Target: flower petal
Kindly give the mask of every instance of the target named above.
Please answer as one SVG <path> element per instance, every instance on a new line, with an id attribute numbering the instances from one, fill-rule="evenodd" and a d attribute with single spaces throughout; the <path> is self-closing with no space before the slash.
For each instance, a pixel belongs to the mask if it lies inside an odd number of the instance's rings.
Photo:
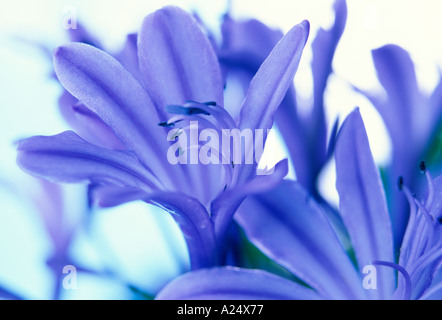
<path id="1" fill-rule="evenodd" d="M 165 130 L 157 125 L 160 121 L 150 98 L 141 86 L 128 71 L 123 68 L 121 64 L 108 54 L 94 47 L 79 43 L 70 43 L 56 49 L 54 55 L 54 65 L 56 73 L 60 81 L 67 90 L 93 112 L 114 131 L 117 137 L 147 165 L 154 170 L 156 175 L 160 177 L 163 183 L 172 186 L 168 172 L 164 166 L 168 146 Z"/>
<path id="2" fill-rule="evenodd" d="M 394 148 L 400 148 L 400 150 L 407 150 L 411 141 L 408 139 L 404 139 L 404 135 L 408 135 L 407 131 L 412 132 L 407 129 L 412 128 L 413 110 L 421 97 L 418 89 L 415 71 L 413 63 L 407 51 L 396 45 L 386 45 L 371 52 L 379 80 L 388 95 L 388 102 L 381 105 L 375 105 L 384 120 L 393 140 Z"/>
<path id="3" fill-rule="evenodd" d="M 270 175 L 262 175 L 258 176 L 253 180 L 239 186 L 223 192 L 212 202 L 211 207 L 212 220 L 214 221 L 217 238 L 220 243 L 223 243 L 226 231 L 233 218 L 233 216 L 243 200 L 249 195 L 263 192 L 271 189 L 277 186 L 286 175 L 288 172 L 288 162 L 286 158 L 275 165 L 274 172 Z"/>
<path id="4" fill-rule="evenodd" d="M 278 187 L 264 194 L 250 197 L 244 201 L 234 218 L 242 227 L 251 242 L 270 258 L 284 267 L 320 293 L 324 297 L 331 299 L 360 299 L 365 297 L 362 287 L 362 281 L 358 275 L 354 266 L 345 252 L 324 211 L 299 183 L 292 181 L 283 181 Z"/>
<path id="5" fill-rule="evenodd" d="M 102 121 L 97 115 L 87 108 L 70 94 L 65 90 L 59 100 L 59 108 L 63 117 L 76 132 L 80 136 L 87 141 L 93 144 L 103 147 L 112 149 L 125 150 L 126 148 L 122 142 L 115 135 L 111 128 Z"/>
<path id="6" fill-rule="evenodd" d="M 67 131 L 54 136 L 35 136 L 24 140 L 19 143 L 17 161 L 19 166 L 25 171 L 38 177 L 42 177 L 57 182 L 81 182 L 88 181 L 99 184 L 103 183 L 108 184 L 114 184 L 122 186 L 128 186 L 148 191 L 153 189 L 155 179 L 152 174 L 143 167 L 135 156 L 131 152 L 110 150 L 95 146 L 87 142 L 82 139 L 72 131 Z"/>
<path id="7" fill-rule="evenodd" d="M 223 22 L 222 27 L 223 42 L 221 48 L 218 52 L 218 57 L 222 65 L 232 69 L 238 68 L 245 69 L 250 72 L 251 77 L 256 73 L 262 63 L 267 57 L 275 45 L 283 36 L 282 31 L 271 29 L 260 21 L 253 19 L 242 21 L 235 21 L 230 16 L 226 16 Z"/>
<path id="8" fill-rule="evenodd" d="M 335 21 L 333 27 L 329 30 L 320 29 L 317 34 L 312 44 L 312 51 L 313 55 L 312 62 L 312 67 L 314 86 L 314 106 L 312 118 L 322 125 L 322 130 L 326 130 L 325 126 L 324 111 L 324 94 L 328 78 L 332 71 L 332 63 L 336 48 L 345 28 L 347 16 L 347 6 L 345 0 L 337 0 L 334 5 L 335 15 Z M 325 145 L 326 141 L 324 139 L 322 147 L 325 149 Z M 323 132 L 324 138 L 325 139 L 326 132 Z"/>
<path id="9" fill-rule="evenodd" d="M 208 39 L 203 33 L 195 19 L 188 13 L 177 7 L 168 6 L 147 16 L 144 21 L 139 36 L 138 45 L 139 65 L 144 78 L 144 84 L 155 104 L 159 113 L 165 116 L 164 121 L 168 119 L 164 111 L 165 106 L 175 104 L 180 105 L 189 100 L 201 102 L 210 101 L 216 101 L 218 105 L 223 105 L 223 81 L 219 65 L 213 48 Z"/>
<path id="10" fill-rule="evenodd" d="M 115 58 L 122 63 L 122 64 L 138 81 L 142 82 L 142 77 L 139 66 L 138 59 L 138 52 L 137 48 L 138 36 L 135 32 L 131 34 L 127 35 L 126 40 L 123 47 L 120 52 L 115 55 Z"/>
<path id="11" fill-rule="evenodd" d="M 188 246 L 192 270 L 210 267 L 218 264 L 218 254 L 215 241 L 215 236 L 213 223 L 207 211 L 201 203 L 197 200 L 181 193 L 161 192 L 155 192 L 148 195 L 144 200 L 156 205 L 170 213 L 177 223 L 183 233 Z"/>
<path id="12" fill-rule="evenodd" d="M 363 121 L 358 108 L 344 121 L 336 142 L 335 151 L 337 178 L 336 186 L 340 199 L 340 213 L 347 228 L 355 251 L 360 271 L 367 265 L 376 260 L 385 261 L 394 261 L 392 230 L 384 191 L 378 170 L 373 159 Z M 374 296 L 386 299 L 391 297 L 395 281 L 394 272 L 388 268 L 383 268 L 378 271 L 378 286 L 381 290 L 369 290 Z"/>
<path id="13" fill-rule="evenodd" d="M 243 269 L 231 267 L 223 267 L 219 268 L 206 269 L 188 273 L 176 279 L 166 286 L 156 297 L 157 300 L 261 300 L 265 299 L 282 300 L 298 300 L 303 299 L 307 300 L 320 299 L 320 297 L 312 290 L 273 274 L 260 270 Z"/>
<path id="14" fill-rule="evenodd" d="M 104 208 L 117 206 L 121 204 L 142 199 L 147 197 L 147 193 L 137 188 L 125 187 L 118 186 L 112 185 L 89 185 L 89 198 L 90 203 L 95 203 L 99 206 Z"/>
<path id="15" fill-rule="evenodd" d="M 263 63 L 251 82 L 241 112 L 239 129 L 247 128 L 253 130 L 258 128 L 265 129 L 270 129 L 273 124 L 273 115 L 283 99 L 289 87 L 292 82 L 300 61 L 302 52 L 307 40 L 309 32 L 309 25 L 308 21 L 304 21 L 291 29 L 278 43 L 274 48 L 268 57 Z"/>

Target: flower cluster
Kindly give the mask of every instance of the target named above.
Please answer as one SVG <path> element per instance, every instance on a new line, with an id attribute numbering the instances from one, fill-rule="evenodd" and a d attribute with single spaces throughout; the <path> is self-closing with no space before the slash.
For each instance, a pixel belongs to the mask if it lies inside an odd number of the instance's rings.
<path id="1" fill-rule="evenodd" d="M 357 107 L 341 124 L 336 120 L 330 129 L 326 119 L 324 94 L 332 68 L 333 57 L 346 24 L 347 8 L 345 0 L 335 0 L 335 24 L 328 30 L 320 29 L 312 44 L 313 97 L 309 115 L 299 113 L 293 80 L 309 35 L 309 22 L 303 21 L 284 35 L 255 20 L 237 22 L 226 14 L 222 28 L 222 44 L 210 41 L 201 23 L 180 8 L 168 6 L 147 16 L 138 34 L 129 35 L 123 51 L 113 56 L 107 53 L 83 30 L 78 31 L 72 42 L 54 50 L 55 75 L 66 90 L 60 99 L 60 109 L 74 130 L 51 136 L 34 136 L 19 142 L 17 163 L 23 170 L 37 177 L 60 183 L 87 183 L 91 205 L 110 207 L 137 200 L 161 207 L 173 217 L 185 237 L 191 264 L 189 272 L 175 279 L 156 295 L 158 299 L 420 299 L 432 297 L 442 287 L 437 277 L 442 258 L 442 177 L 433 178 L 424 161 L 419 168 L 426 178 L 427 192 L 422 198 L 413 194 L 422 185 L 417 164 L 425 157 L 441 123 L 442 84 L 428 100 L 418 91 L 412 61 L 403 49 L 391 45 L 372 51 L 380 82 L 389 96 L 385 101 L 359 88 L 353 88 L 369 97 L 383 118 L 392 137 L 394 158 L 383 181 L 373 158 L 362 118 Z M 270 129 L 275 125 L 280 130 L 297 177 L 296 182 L 285 178 L 290 160 L 283 160 L 264 173 L 258 169 L 260 154 L 258 139 L 263 149 Z M 335 208 L 324 199 L 316 186 L 320 172 L 331 158 L 336 162 L 336 188 L 339 194 L 339 208 Z M 53 236 L 57 249 L 53 263 L 65 263 L 72 228 L 64 236 L 48 222 L 48 230 Z M 245 90 L 234 105 L 225 105 L 224 90 L 235 76 Z M 245 244 L 259 251 L 260 265 L 246 263 L 248 253 Z M 245 130 L 261 134 L 247 140 Z M 436 166 L 439 160 L 429 159 L 428 165 Z M 428 115 L 416 120 L 415 113 Z M 204 161 L 197 161 L 200 155 L 206 156 Z"/>

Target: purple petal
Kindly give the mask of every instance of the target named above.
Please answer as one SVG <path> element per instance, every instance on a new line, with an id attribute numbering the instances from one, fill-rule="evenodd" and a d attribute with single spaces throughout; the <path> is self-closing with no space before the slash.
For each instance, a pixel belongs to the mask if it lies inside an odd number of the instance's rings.
<path id="1" fill-rule="evenodd" d="M 213 223 L 207 211 L 201 203 L 197 200 L 184 194 L 167 192 L 156 192 L 148 195 L 144 200 L 156 205 L 170 213 L 179 226 L 186 240 L 189 252 L 192 270 L 210 267 L 217 265 L 218 261 L 218 254 L 215 241 L 215 236 Z"/>
<path id="2" fill-rule="evenodd" d="M 328 79 L 332 71 L 332 64 L 336 49 L 345 28 L 347 16 L 347 6 L 345 0 L 337 0 L 334 5 L 335 15 L 335 21 L 333 27 L 329 30 L 320 29 L 317 34 L 312 44 L 312 63 L 314 104 L 312 113 L 310 117 L 310 127 L 315 129 L 309 131 L 312 136 L 310 144 L 308 147 L 310 150 L 313 143 L 314 147 L 314 152 L 310 155 L 310 159 L 317 159 L 318 165 L 312 178 L 316 179 L 316 176 L 322 168 L 327 158 L 326 154 L 327 146 L 327 127 L 324 110 L 324 95 Z"/>
<path id="3" fill-rule="evenodd" d="M 165 130 L 157 125 L 160 121 L 151 100 L 142 87 L 127 70 L 122 67 L 120 63 L 106 53 L 89 45 L 77 43 L 71 43 L 57 48 L 54 54 L 54 67 L 59 80 L 68 91 L 79 100 L 113 130 L 117 137 L 147 165 L 155 170 L 155 174 L 160 177 L 163 183 L 170 184 L 170 173 L 165 169 L 163 164 L 167 153 L 167 142 Z"/>
<path id="4" fill-rule="evenodd" d="M 243 269 L 231 267 L 223 267 L 219 268 L 200 270 L 186 274 L 176 279 L 166 286 L 156 297 L 157 300 L 265 300 L 269 299 L 276 300 L 299 300 L 303 299 L 307 300 L 320 299 L 320 297 L 312 290 L 273 274 L 260 270 Z"/>
<path id="5" fill-rule="evenodd" d="M 65 90 L 59 100 L 59 107 L 63 117 L 76 132 L 80 136 L 87 141 L 93 144 L 103 147 L 112 149 L 125 150 L 126 148 L 122 142 L 115 135 L 111 128 L 102 121 L 97 115 L 87 108 L 68 92 Z"/>
<path id="6" fill-rule="evenodd" d="M 315 194 L 317 193 L 316 183 L 317 177 L 327 160 L 327 125 L 324 112 L 324 94 L 328 79 L 332 71 L 332 63 L 336 48 L 341 37 L 346 23 L 347 13 L 346 1 L 342 0 L 337 0 L 334 5 L 335 15 L 335 20 L 334 24 L 330 30 L 320 29 L 317 34 L 312 44 L 312 52 L 313 56 L 312 61 L 313 83 L 313 107 L 312 112 L 307 119 L 300 118 L 297 111 L 296 98 L 294 94 L 292 98 L 286 97 L 279 108 L 276 116 L 277 122 L 286 143 L 295 167 L 297 179 L 310 193 Z"/>
<path id="7" fill-rule="evenodd" d="M 147 193 L 137 188 L 124 187 L 111 185 L 89 185 L 89 193 L 90 201 L 95 203 L 99 206 L 104 208 L 117 206 L 125 203 L 146 198 Z"/>
<path id="8" fill-rule="evenodd" d="M 38 211 L 45 226 L 47 233 L 51 240 L 54 250 L 53 255 L 65 255 L 73 234 L 80 221 L 79 220 L 73 221 L 67 225 L 66 220 L 66 208 L 64 208 L 64 195 L 61 185 L 52 183 L 45 180 L 38 180 L 39 184 L 39 192 L 33 197 L 33 201 L 38 209 Z"/>
<path id="9" fill-rule="evenodd" d="M 51 180 L 57 182 L 81 182 L 88 181 L 99 184 L 102 183 L 108 184 L 109 183 L 124 186 L 128 186 L 148 191 L 154 188 L 154 179 L 151 173 L 144 168 L 133 154 L 129 152 L 104 149 L 93 145 L 85 141 L 71 131 L 67 131 L 54 136 L 35 136 L 24 140 L 19 143 L 17 161 L 19 166 L 25 171 L 33 175 Z"/>
<path id="10" fill-rule="evenodd" d="M 374 162 L 369 145 L 368 139 L 359 109 L 355 109 L 344 121 L 336 142 L 335 153 L 337 177 L 336 187 L 340 197 L 340 213 L 347 228 L 356 254 L 360 271 L 367 265 L 376 260 L 385 261 L 394 261 L 393 250 L 393 243 L 391 225 L 384 192 L 378 169 Z M 378 270 L 378 290 L 370 290 L 375 296 L 386 299 L 391 297 L 395 281 L 393 270 Z"/>
<path id="11" fill-rule="evenodd" d="M 388 95 L 388 103 L 380 104 L 375 105 L 384 120 L 393 140 L 394 148 L 399 148 L 402 150 L 407 150 L 411 141 L 403 138 L 407 133 L 408 129 L 412 128 L 413 110 L 415 105 L 419 102 L 420 94 L 418 89 L 415 71 L 413 63 L 408 53 L 400 47 L 395 45 L 386 45 L 371 52 L 379 80 Z"/>
<path id="12" fill-rule="evenodd" d="M 245 198 L 249 195 L 264 192 L 277 186 L 286 175 L 288 172 L 288 161 L 285 159 L 276 164 L 273 174 L 269 175 L 264 175 L 258 176 L 253 180 L 226 191 L 222 193 L 212 202 L 211 207 L 212 218 L 215 225 L 215 229 L 218 241 L 222 244 L 227 229 L 233 218 L 235 212 Z"/>
<path id="13" fill-rule="evenodd" d="M 345 0 L 337 0 L 334 5 L 335 15 L 335 21 L 333 27 L 329 30 L 320 29 L 317 34 L 312 44 L 312 51 L 313 55 L 312 62 L 312 67 L 314 86 L 314 103 L 313 118 L 325 128 L 324 109 L 324 94 L 328 78 L 332 71 L 332 63 L 336 48 L 345 28 L 347 16 L 347 6 Z"/>
<path id="14" fill-rule="evenodd" d="M 249 240 L 270 258 L 287 269 L 320 293 L 324 297 L 331 299 L 360 299 L 366 298 L 362 288 L 362 281 L 358 275 L 355 268 L 344 250 L 325 213 L 321 208 L 297 182 L 289 181 L 283 181 L 277 188 L 262 195 L 252 196 L 245 200 L 236 214 L 235 219 L 243 228 Z"/>
<path id="15" fill-rule="evenodd" d="M 139 62 L 145 85 L 161 115 L 164 111 L 164 108 L 168 105 L 176 104 L 180 105 L 189 100 L 201 102 L 210 101 L 216 101 L 218 105 L 223 105 L 223 81 L 219 65 L 213 48 L 208 39 L 203 33 L 196 20 L 188 13 L 177 7 L 168 6 L 151 14 L 145 18 L 139 35 L 138 48 Z"/>
<path id="16" fill-rule="evenodd" d="M 136 33 L 132 33 L 127 36 L 123 47 L 121 51 L 115 56 L 117 60 L 121 62 L 124 67 L 139 81 L 142 82 L 142 75 L 140 71 L 138 60 L 138 49 L 137 47 L 138 37 Z"/>
<path id="17" fill-rule="evenodd" d="M 169 192 L 159 192 L 147 193 L 135 188 L 124 188 L 117 186 L 93 186 L 90 190 L 93 201 L 97 201 L 101 207 L 109 207 L 135 200 L 142 200 L 156 205 L 170 213 L 179 226 L 185 237 L 189 251 L 192 270 L 216 265 L 218 257 L 214 234 L 213 224 L 206 210 L 199 201 L 186 195 Z"/>
<path id="18" fill-rule="evenodd" d="M 240 126 L 241 129 L 247 128 L 253 130 L 257 128 L 266 129 L 270 129 L 273 124 L 273 116 L 276 109 L 279 106 L 292 82 L 300 61 L 301 55 L 309 34 L 309 25 L 308 21 L 304 21 L 291 29 L 274 48 L 268 57 L 263 63 L 251 82 L 241 111 Z"/>
<path id="19" fill-rule="evenodd" d="M 283 36 L 281 31 L 271 29 L 267 26 L 259 21 L 254 19 L 238 22 L 227 16 L 223 23 L 222 28 L 223 41 L 221 50 L 217 54 L 222 65 L 226 66 L 230 69 L 238 67 L 244 68 L 250 72 L 250 78 L 257 72 L 260 66 L 270 53 L 273 48 L 276 44 Z"/>

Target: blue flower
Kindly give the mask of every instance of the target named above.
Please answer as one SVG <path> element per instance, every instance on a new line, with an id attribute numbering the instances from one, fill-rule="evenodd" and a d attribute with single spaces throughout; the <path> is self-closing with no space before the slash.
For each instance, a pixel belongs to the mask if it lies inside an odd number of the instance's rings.
<path id="1" fill-rule="evenodd" d="M 373 160 L 363 122 L 357 108 L 344 122 L 337 139 L 335 151 L 337 178 L 336 183 L 340 198 L 340 214 L 350 236 L 353 255 L 346 251 L 328 217 L 313 197 L 298 182 L 286 180 L 273 190 L 262 195 L 249 197 L 241 206 L 236 217 L 237 222 L 242 226 L 248 237 L 262 252 L 304 282 L 305 286 L 261 270 L 250 270 L 228 267 L 202 270 L 184 275 L 174 280 L 159 293 L 158 299 L 344 299 L 426 299 L 442 287 L 441 283 L 433 281 L 442 261 L 441 219 L 442 215 L 442 175 L 433 180 L 423 163 L 420 168 L 425 172 L 428 183 L 428 194 L 423 202 L 416 200 L 401 179 L 399 185 L 411 204 L 410 220 L 397 262 L 394 255 L 392 229 L 385 196 L 379 172 Z M 376 275 L 368 281 L 366 277 L 372 276 L 366 267 L 374 267 Z"/>
<path id="2" fill-rule="evenodd" d="M 386 188 L 394 224 L 395 241 L 398 246 L 401 242 L 407 223 L 409 208 L 404 198 L 398 191 L 396 187 L 397 176 L 403 176 L 411 188 L 419 188 L 418 177 L 414 169 L 422 159 L 428 159 L 428 165 L 434 167 L 435 170 L 440 170 L 440 142 L 436 147 L 439 151 L 435 158 L 431 158 L 430 152 L 436 141 L 442 125 L 442 76 L 438 84 L 430 96 L 426 96 L 419 90 L 413 63 L 408 52 L 396 45 L 389 44 L 372 51 L 373 59 L 379 81 L 385 91 L 386 95 L 382 96 L 358 88 L 354 88 L 365 95 L 377 109 L 386 125 L 392 142 L 392 163 L 387 169 L 385 177 Z"/>
<path id="3" fill-rule="evenodd" d="M 256 176 L 256 165 L 227 166 L 223 165 L 171 165 L 166 158 L 170 142 L 167 138 L 169 128 L 163 126 L 170 117 L 165 108 L 183 111 L 189 119 L 198 119 L 203 125 L 220 131 L 228 126 L 230 116 L 223 108 L 223 78 L 214 50 L 197 23 L 189 14 L 176 7 L 166 7 L 146 17 L 138 36 L 137 49 L 141 82 L 110 55 L 90 45 L 79 43 L 70 43 L 56 49 L 54 55 L 55 73 L 62 84 L 79 102 L 76 112 L 97 136 L 101 136 L 106 145 L 86 141 L 70 130 L 51 137 L 37 136 L 21 141 L 18 148 L 18 164 L 23 170 L 40 177 L 63 182 L 88 182 L 95 186 L 94 195 L 104 207 L 139 199 L 160 206 L 171 213 L 185 235 L 193 269 L 212 266 L 222 262 L 223 243 L 226 231 L 238 206 L 247 195 L 274 187 L 287 173 L 287 162 L 283 161 L 276 165 L 274 175 Z M 272 51 L 251 82 L 246 98 L 241 108 L 241 116 L 237 128 L 242 129 L 270 129 L 273 123 L 273 115 L 293 79 L 309 32 L 309 23 L 305 21 L 290 30 Z"/>
<path id="4" fill-rule="evenodd" d="M 334 5 L 335 13 L 335 22 L 330 30 L 320 29 L 312 43 L 313 103 L 305 108 L 312 111 L 307 117 L 299 113 L 296 98 L 296 89 L 292 84 L 275 115 L 275 122 L 282 135 L 295 169 L 297 180 L 311 193 L 317 198 L 321 199 L 316 187 L 317 177 L 332 153 L 338 122 L 335 123 L 329 141 L 327 141 L 327 125 L 325 117 L 324 94 L 329 76 L 332 72 L 332 63 L 335 51 L 345 27 L 347 15 L 346 0 L 337 0 Z M 218 52 L 219 59 L 227 75 L 227 87 L 229 87 L 229 77 L 240 79 L 245 91 L 251 78 L 255 75 L 260 65 L 277 42 L 281 39 L 282 35 L 280 31 L 271 29 L 257 20 L 249 20 L 241 22 L 236 22 L 227 15 L 222 28 L 223 42 Z"/>

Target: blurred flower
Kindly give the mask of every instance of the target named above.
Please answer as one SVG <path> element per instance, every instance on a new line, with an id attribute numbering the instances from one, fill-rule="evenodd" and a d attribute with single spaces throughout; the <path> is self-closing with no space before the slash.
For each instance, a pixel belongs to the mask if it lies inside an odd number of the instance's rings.
<path id="1" fill-rule="evenodd" d="M 440 283 L 432 283 L 442 260 L 442 242 L 440 237 L 442 212 L 441 200 L 442 176 L 433 180 L 422 164 L 428 181 L 428 194 L 425 202 L 418 202 L 401 181 L 400 186 L 409 200 L 412 208 L 406 236 L 402 244 L 399 265 L 394 263 L 393 239 L 385 196 L 378 170 L 373 160 L 362 120 L 359 111 L 355 110 L 345 121 L 340 131 L 336 145 L 337 186 L 340 197 L 340 213 L 350 235 L 354 250 L 354 257 L 345 252 L 327 216 L 312 196 L 298 182 L 286 181 L 273 190 L 263 195 L 249 197 L 242 205 L 237 214 L 237 220 L 244 229 L 250 240 L 272 259 L 291 272 L 309 288 L 263 271 L 229 268 L 218 268 L 210 270 L 202 270 L 184 275 L 176 279 L 160 292 L 157 298 L 162 299 L 358 299 L 423 299 L 429 297 L 442 287 Z M 375 288 L 365 288 L 363 274 L 366 266 L 376 266 Z M 400 272 L 397 280 L 394 269 Z"/>
<path id="2" fill-rule="evenodd" d="M 13 300 L 22 300 L 23 298 L 17 295 L 11 291 L 7 289 L 0 286 L 0 299 Z"/>
<path id="3" fill-rule="evenodd" d="M 324 94 L 329 76 L 332 72 L 332 61 L 337 46 L 345 27 L 347 15 L 346 0 L 337 0 L 334 5 L 335 15 L 335 21 L 330 30 L 320 29 L 317 34 L 312 44 L 313 58 L 312 62 L 313 82 L 313 90 L 312 105 L 305 107 L 311 112 L 306 116 L 299 113 L 299 106 L 297 106 L 295 86 L 291 85 L 275 115 L 276 124 L 282 135 L 295 169 L 297 180 L 311 193 L 317 198 L 320 198 L 316 185 L 318 175 L 332 153 L 337 127 L 337 120 L 331 134 L 330 143 L 327 142 L 327 126 L 324 109 Z M 257 20 L 249 20 L 241 22 L 234 21 L 227 15 L 222 27 L 223 42 L 218 52 L 219 59 L 226 72 L 227 88 L 229 87 L 229 78 L 239 78 L 246 91 L 249 81 L 255 74 L 266 57 L 273 47 L 282 37 L 282 32 L 271 29 Z"/>
<path id="4" fill-rule="evenodd" d="M 223 81 L 217 59 L 209 40 L 205 37 L 197 23 L 190 15 L 176 7 L 167 7 L 146 17 L 138 37 L 137 48 L 142 84 L 114 58 L 93 46 L 80 43 L 71 43 L 57 48 L 54 54 L 55 71 L 61 83 L 81 103 L 74 105 L 76 116 L 81 117 L 82 127 L 88 126 L 93 137 L 101 141 L 94 144 L 69 131 L 51 137 L 37 136 L 21 141 L 18 150 L 18 164 L 26 171 L 37 176 L 63 182 L 88 182 L 95 186 L 92 192 L 102 206 L 111 206 L 138 199 L 160 206 L 171 213 L 185 235 L 193 269 L 212 266 L 219 263 L 219 256 L 226 230 L 236 209 L 248 194 L 269 189 L 281 180 L 288 170 L 286 162 L 277 163 L 274 175 L 256 177 L 255 166 L 241 166 L 241 170 L 228 165 L 171 165 L 166 158 L 170 143 L 167 138 L 168 115 L 165 107 L 173 105 L 188 116 L 207 123 L 211 121 L 224 124 L 230 117 L 223 107 Z M 274 114 L 295 74 L 309 31 L 309 25 L 306 21 L 291 29 L 272 51 L 251 82 L 249 90 L 241 109 L 240 129 L 271 129 Z M 198 103 L 212 100 L 216 103 Z"/>
<path id="5" fill-rule="evenodd" d="M 393 226 L 396 245 L 401 243 L 407 223 L 409 207 L 403 196 L 397 191 L 396 182 L 399 175 L 403 177 L 411 189 L 419 189 L 418 176 L 415 169 L 421 160 L 426 159 L 427 164 L 436 171 L 440 171 L 441 161 L 440 132 L 442 124 L 442 76 L 430 96 L 426 96 L 419 90 L 414 66 L 409 54 L 399 46 L 393 45 L 386 45 L 371 52 L 380 83 L 385 91 L 386 96 L 378 95 L 358 88 L 354 88 L 365 95 L 377 109 L 386 125 L 392 141 L 392 163 L 387 167 L 385 176 L 386 190 L 393 219 Z"/>

